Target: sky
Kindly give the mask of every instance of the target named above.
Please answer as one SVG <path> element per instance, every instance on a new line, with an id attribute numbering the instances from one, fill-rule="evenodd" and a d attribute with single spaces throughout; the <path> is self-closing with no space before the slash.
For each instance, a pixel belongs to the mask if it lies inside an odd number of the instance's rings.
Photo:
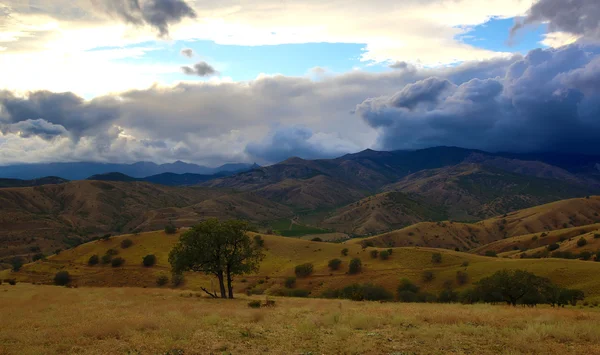
<path id="1" fill-rule="evenodd" d="M 316 1 L 258 0 L 209 2 L 202 0 L 0 0 L 0 166 L 19 163 L 88 161 L 129 163 L 142 160 L 162 163 L 180 160 L 212 166 L 233 162 L 272 164 L 295 155 L 307 159 L 328 158 L 369 148 L 381 150 L 415 149 L 441 145 L 450 145 L 494 151 L 561 151 L 600 154 L 600 109 L 596 104 L 600 95 L 600 9 L 595 0 L 431 0 Z"/>

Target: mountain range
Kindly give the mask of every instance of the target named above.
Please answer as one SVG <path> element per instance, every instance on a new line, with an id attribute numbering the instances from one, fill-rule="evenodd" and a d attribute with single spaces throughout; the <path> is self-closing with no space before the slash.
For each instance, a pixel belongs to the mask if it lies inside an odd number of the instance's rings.
<path id="1" fill-rule="evenodd" d="M 387 244 L 406 245 L 410 240 L 423 246 L 432 245 L 436 239 L 413 229 L 423 223 L 428 223 L 427 231 L 440 229 L 439 234 L 448 234 L 438 224 L 466 222 L 456 238 L 440 244 L 444 247 L 474 248 L 502 237 L 503 233 L 496 233 L 476 243 L 470 240 L 469 225 L 551 202 L 600 194 L 600 157 L 586 156 L 570 156 L 568 160 L 544 153 L 523 155 L 485 152 L 453 147 L 437 147 L 422 150 L 384 152 L 369 150 L 332 159 L 307 160 L 294 157 L 270 166 L 245 166 L 244 171 L 212 174 L 191 174 L 163 173 L 143 178 L 116 172 L 92 175 L 86 180 L 68 182 L 55 178 L 24 183 L 12 180 L 5 182 L 0 192 L 0 239 L 5 247 L 0 250 L 0 258 L 15 255 L 27 256 L 34 250 L 50 251 L 74 245 L 108 233 L 119 233 L 162 229 L 165 225 L 188 226 L 209 217 L 246 219 L 255 223 L 259 229 L 285 235 L 328 233 L 337 237 L 358 236 L 362 237 L 395 232 L 403 240 L 385 238 Z M 561 213 L 552 216 L 555 221 L 543 224 L 552 228 L 573 222 Z M 588 222 L 600 222 L 593 215 Z"/>

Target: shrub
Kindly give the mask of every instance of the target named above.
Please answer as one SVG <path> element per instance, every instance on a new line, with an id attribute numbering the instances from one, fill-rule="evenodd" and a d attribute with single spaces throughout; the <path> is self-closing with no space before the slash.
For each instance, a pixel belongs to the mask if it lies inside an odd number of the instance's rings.
<path id="1" fill-rule="evenodd" d="M 456 302 L 458 299 L 458 294 L 452 290 L 450 289 L 445 289 L 440 292 L 440 293 L 438 297 L 438 302 L 443 303 L 449 303 Z"/>
<path id="2" fill-rule="evenodd" d="M 125 239 L 121 241 L 120 245 L 122 249 L 126 249 L 132 246 L 133 245 L 133 241 L 130 239 Z"/>
<path id="3" fill-rule="evenodd" d="M 336 258 L 334 259 L 329 260 L 328 265 L 328 267 L 332 270 L 337 270 L 340 268 L 342 261 L 342 260 Z"/>
<path id="4" fill-rule="evenodd" d="M 442 257 L 441 253 L 433 253 L 431 259 L 433 264 L 438 264 L 442 262 Z"/>
<path id="5" fill-rule="evenodd" d="M 62 249 L 56 249 L 54 253 L 56 254 L 54 255 L 59 255 L 62 251 Z"/>
<path id="6" fill-rule="evenodd" d="M 150 254 L 143 257 L 143 265 L 146 267 L 151 267 L 155 265 L 156 263 L 156 256 L 152 254 Z"/>
<path id="7" fill-rule="evenodd" d="M 563 225 L 563 228 L 568 228 L 568 224 L 567 223 L 563 223 L 562 227 Z"/>
<path id="8" fill-rule="evenodd" d="M 261 301 L 259 300 L 253 300 L 248 303 L 248 307 L 253 308 L 260 308 L 261 306 Z"/>
<path id="9" fill-rule="evenodd" d="M 349 266 L 349 274 L 357 274 L 361 272 L 362 270 L 362 263 L 360 259 L 358 258 L 354 258 L 350 261 Z"/>
<path id="10" fill-rule="evenodd" d="M 600 234 L 596 233 L 595 235 L 594 233 L 594 237 L 593 235 L 594 239 L 600 239 Z"/>
<path id="11" fill-rule="evenodd" d="M 262 248 L 263 246 L 264 248 L 264 239 L 259 235 L 255 235 L 254 237 L 254 241 L 257 246 Z"/>
<path id="12" fill-rule="evenodd" d="M 171 284 L 172 282 L 173 287 L 177 287 L 183 284 L 185 280 L 184 275 L 181 273 L 176 273 L 172 275 Z"/>
<path id="13" fill-rule="evenodd" d="M 458 285 L 463 285 L 467 283 L 469 279 L 468 275 L 466 272 L 462 271 L 457 271 L 456 276 L 456 280 Z"/>
<path id="14" fill-rule="evenodd" d="M 323 240 L 319 237 L 315 237 L 311 239 L 311 241 L 318 242 L 323 242 Z"/>
<path id="15" fill-rule="evenodd" d="M 7 281 L 9 285 L 13 286 L 16 285 L 17 282 L 16 279 L 12 278 L 14 279 L 9 279 L 5 281 Z"/>
<path id="16" fill-rule="evenodd" d="M 431 282 L 435 277 L 433 272 L 431 271 L 424 271 L 422 274 L 422 278 L 423 282 Z"/>
<path id="17" fill-rule="evenodd" d="M 111 234 L 105 234 L 100 238 L 105 241 L 106 241 L 110 239 L 111 238 Z"/>
<path id="18" fill-rule="evenodd" d="M 368 283 L 366 284 L 356 284 L 350 285 L 339 290 L 331 290 L 324 292 L 322 296 L 328 298 L 339 298 L 350 299 L 356 301 L 384 301 L 393 299 L 393 294 L 391 293 L 383 287 Z"/>
<path id="19" fill-rule="evenodd" d="M 303 289 L 291 289 L 284 293 L 284 296 L 290 297 L 294 297 L 305 298 L 309 296 L 310 292 L 310 291 Z"/>
<path id="20" fill-rule="evenodd" d="M 588 260 L 592 257 L 592 253 L 588 251 L 585 251 L 581 252 L 579 256 L 580 256 L 580 258 L 584 260 Z"/>
<path id="21" fill-rule="evenodd" d="M 552 243 L 547 246 L 547 250 L 549 251 L 553 251 L 556 250 L 560 248 L 560 245 L 556 243 Z"/>
<path id="22" fill-rule="evenodd" d="M 586 245 L 587 244 L 587 240 L 583 237 L 582 236 L 579 240 L 578 238 L 577 245 L 578 247 L 582 247 Z"/>
<path id="23" fill-rule="evenodd" d="M 393 253 L 393 249 L 392 248 L 388 248 L 390 249 L 387 249 L 387 253 L 390 255 L 394 254 Z"/>
<path id="24" fill-rule="evenodd" d="M 106 254 L 102 256 L 101 260 L 102 264 L 109 264 L 111 262 L 112 258 L 112 256 L 108 254 Z"/>
<path id="25" fill-rule="evenodd" d="M 469 261 L 462 261 L 464 262 L 460 265 L 463 267 L 468 267 L 469 265 Z"/>
<path id="26" fill-rule="evenodd" d="M 387 260 L 389 259 L 389 255 L 391 255 L 387 252 L 389 251 L 381 251 L 379 254 L 380 259 L 383 260 Z"/>
<path id="27" fill-rule="evenodd" d="M 341 250 L 341 255 L 343 256 L 347 256 L 349 251 L 348 248 L 345 248 Z"/>
<path id="28" fill-rule="evenodd" d="M 414 292 L 408 291 L 398 291 L 398 301 L 403 302 L 413 303 L 414 302 L 418 302 L 418 294 Z"/>
<path id="29" fill-rule="evenodd" d="M 419 287 L 410 281 L 409 279 L 404 278 L 400 280 L 400 284 L 398 287 L 398 292 L 405 291 L 413 292 L 414 293 L 418 293 L 419 291 Z"/>
<path id="30" fill-rule="evenodd" d="M 54 280 L 54 284 L 60 286 L 65 286 L 70 283 L 71 279 L 70 275 L 68 271 L 60 271 L 55 274 Z"/>
<path id="31" fill-rule="evenodd" d="M 168 234 L 173 234 L 177 233 L 177 229 L 172 223 L 168 223 L 164 228 L 165 233 Z"/>
<path id="32" fill-rule="evenodd" d="M 302 264 L 295 267 L 295 273 L 297 277 L 307 277 L 312 274 L 313 270 L 313 264 L 311 263 L 304 263 L 306 264 Z"/>
<path id="33" fill-rule="evenodd" d="M 111 260 L 111 266 L 114 267 L 119 267 L 123 265 L 125 261 L 124 259 L 120 257 L 117 257 Z"/>
<path id="34" fill-rule="evenodd" d="M 485 253 L 485 256 L 490 257 L 497 257 L 497 255 L 496 251 L 491 250 L 487 250 Z"/>
<path id="35" fill-rule="evenodd" d="M 88 260 L 88 265 L 91 266 L 97 265 L 99 262 L 99 256 L 97 255 L 92 255 Z"/>
<path id="36" fill-rule="evenodd" d="M 289 276 L 291 277 L 287 277 L 284 283 L 284 284 L 286 288 L 291 288 L 295 287 L 296 283 L 296 279 L 297 280 L 295 276 Z"/>
<path id="37" fill-rule="evenodd" d="M 106 255 L 114 256 L 119 254 L 120 253 L 116 250 L 111 248 L 106 251 Z"/>
<path id="38" fill-rule="evenodd" d="M 379 253 L 378 250 L 372 250 L 371 249 L 370 254 L 372 258 L 377 258 Z"/>
<path id="39" fill-rule="evenodd" d="M 36 261 L 41 260 L 45 258 L 44 254 L 40 253 L 35 254 L 32 258 L 32 261 Z"/>
<path id="40" fill-rule="evenodd" d="M 158 286 L 162 286 L 166 285 L 169 281 L 169 280 L 168 276 L 164 275 L 162 275 L 157 278 L 156 283 Z"/>
<path id="41" fill-rule="evenodd" d="M 18 272 L 21 268 L 24 263 L 24 262 L 23 258 L 19 257 L 14 257 L 13 259 L 12 257 L 10 264 L 11 262 L 12 269 L 14 272 Z"/>
<path id="42" fill-rule="evenodd" d="M 374 245 L 372 241 L 370 240 L 363 240 L 361 243 L 361 247 L 364 249 L 368 247 L 373 247 Z"/>

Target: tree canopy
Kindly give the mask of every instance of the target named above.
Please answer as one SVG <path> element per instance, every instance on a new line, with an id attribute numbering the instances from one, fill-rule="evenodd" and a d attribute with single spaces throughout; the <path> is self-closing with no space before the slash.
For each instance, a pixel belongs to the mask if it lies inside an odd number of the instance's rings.
<path id="1" fill-rule="evenodd" d="M 175 274 L 181 273 L 185 271 L 194 271 L 216 276 L 219 282 L 220 298 L 226 298 L 225 279 L 227 283 L 228 298 L 233 298 L 233 289 L 232 284 L 234 276 L 255 272 L 258 270 L 260 262 L 264 256 L 261 247 L 247 235 L 250 227 L 247 222 L 236 220 L 220 221 L 216 219 L 209 219 L 198 224 L 182 234 L 179 241 L 171 251 L 169 257 L 169 261 Z M 217 297 L 215 293 L 202 289 L 212 296 Z"/>

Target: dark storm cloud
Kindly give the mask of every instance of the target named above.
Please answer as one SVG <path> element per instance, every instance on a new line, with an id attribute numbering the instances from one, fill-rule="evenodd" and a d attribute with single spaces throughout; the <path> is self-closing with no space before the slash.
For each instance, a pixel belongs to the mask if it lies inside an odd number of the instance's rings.
<path id="1" fill-rule="evenodd" d="M 42 119 L 30 120 L 32 119 L 10 124 L 0 124 L 0 131 L 3 134 L 13 133 L 25 138 L 37 136 L 45 140 L 50 140 L 56 137 L 62 136 L 66 136 L 68 132 L 63 126 L 50 123 L 47 121 Z"/>
<path id="2" fill-rule="evenodd" d="M 182 69 L 183 73 L 187 75 L 194 75 L 203 77 L 210 76 L 217 74 L 217 72 L 212 66 L 205 62 L 198 62 L 200 63 L 196 63 L 193 67 L 185 66 L 183 66 Z"/>
<path id="3" fill-rule="evenodd" d="M 600 40 L 600 3 L 596 0 L 540 0 L 533 5 L 524 19 L 516 23 L 512 30 L 512 33 L 529 24 L 547 22 L 549 27 L 550 31 L 561 31 L 584 36 L 590 39 Z"/>
<path id="4" fill-rule="evenodd" d="M 484 79 L 473 79 L 459 85 L 446 85 L 443 98 L 439 98 L 440 91 L 438 86 L 431 83 L 440 83 L 439 79 L 427 79 L 408 86 L 396 94 L 366 100 L 357 106 L 356 111 L 369 125 L 380 131 L 380 146 L 385 149 L 418 148 L 442 145 L 452 145 L 491 150 L 533 151 L 552 150 L 600 153 L 600 118 L 597 103 L 600 99 L 600 67 L 598 59 L 599 48 L 574 45 L 555 50 L 535 50 L 506 69 L 504 77 Z M 409 105 L 398 104 L 398 97 L 414 98 Z"/>
<path id="5" fill-rule="evenodd" d="M 186 57 L 191 58 L 193 57 L 194 53 L 194 51 L 193 50 L 189 48 L 186 48 L 181 50 L 181 54 Z"/>
<path id="6" fill-rule="evenodd" d="M 109 97 L 96 99 L 88 102 L 73 93 L 54 93 L 46 91 L 31 92 L 26 98 L 18 97 L 9 92 L 0 92 L 0 123 L 11 125 L 18 124 L 22 122 L 38 122 L 35 120 L 42 120 L 50 124 L 64 127 L 73 138 L 78 138 L 85 134 L 94 134 L 94 132 L 103 130 L 119 117 L 117 101 Z"/>
<path id="7" fill-rule="evenodd" d="M 185 18 L 195 18 L 197 13 L 183 0 L 105 0 L 92 0 L 100 9 L 109 14 L 118 18 L 127 23 L 133 24 L 138 26 L 146 24 L 151 26 L 157 29 L 160 36 L 166 36 L 169 32 L 169 26 L 180 22 Z"/>

